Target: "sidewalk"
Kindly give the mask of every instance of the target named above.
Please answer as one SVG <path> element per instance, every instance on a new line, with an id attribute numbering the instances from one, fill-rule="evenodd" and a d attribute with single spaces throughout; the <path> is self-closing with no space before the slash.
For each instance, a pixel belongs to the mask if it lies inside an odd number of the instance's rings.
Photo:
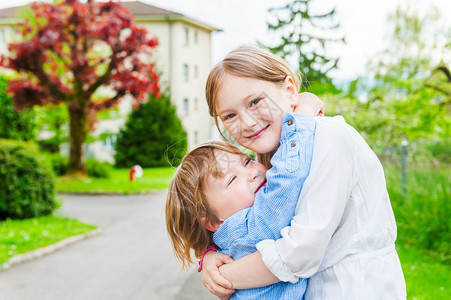
<path id="1" fill-rule="evenodd" d="M 180 266 L 174 257 L 165 229 L 164 213 L 165 191 L 148 195 L 128 196 L 63 196 L 65 200 L 64 205 L 56 214 L 76 218 L 84 222 L 96 225 L 104 229 L 102 235 L 88 239 L 44 257 L 12 268 L 0 274 L 0 299 L 17 300 L 45 299 L 50 300 L 81 299 L 85 300 L 120 299 L 206 299 L 217 299 L 204 288 L 194 267 L 187 273 L 180 273 Z"/>

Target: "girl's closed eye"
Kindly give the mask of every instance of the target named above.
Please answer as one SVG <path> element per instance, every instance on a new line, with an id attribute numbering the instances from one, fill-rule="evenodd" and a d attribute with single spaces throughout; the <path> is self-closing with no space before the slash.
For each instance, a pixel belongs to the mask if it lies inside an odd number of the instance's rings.
<path id="1" fill-rule="evenodd" d="M 232 176 L 229 181 L 227 185 L 228 188 L 233 182 L 234 182 L 237 177 L 238 176 Z"/>

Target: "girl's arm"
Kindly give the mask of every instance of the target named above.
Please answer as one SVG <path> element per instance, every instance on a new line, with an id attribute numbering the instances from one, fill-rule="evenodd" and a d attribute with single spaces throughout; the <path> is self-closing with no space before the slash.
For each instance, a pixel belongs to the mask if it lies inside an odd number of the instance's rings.
<path id="1" fill-rule="evenodd" d="M 219 269 L 220 274 L 229 280 L 234 289 L 246 289 L 267 286 L 276 283 L 280 281 L 266 266 L 263 261 L 260 252 L 256 251 L 254 253 L 241 258 L 230 264 L 224 264 Z M 235 270 L 241 270 L 238 272 Z"/>
<path id="2" fill-rule="evenodd" d="M 325 110 L 324 104 L 322 100 L 314 94 L 307 92 L 303 92 L 305 93 L 300 93 L 298 96 L 299 104 L 295 107 L 294 108 L 294 112 L 296 113 L 313 116 L 324 116 Z"/>
<path id="3" fill-rule="evenodd" d="M 227 299 L 235 291 L 232 289 L 242 289 L 260 287 L 270 285 L 279 282 L 280 280 L 272 274 L 263 262 L 261 254 L 257 251 L 251 254 L 241 258 L 232 263 L 228 260 L 224 265 L 224 254 L 211 251 L 205 255 L 203 263 L 202 280 L 205 287 L 213 294 L 223 299 Z"/>

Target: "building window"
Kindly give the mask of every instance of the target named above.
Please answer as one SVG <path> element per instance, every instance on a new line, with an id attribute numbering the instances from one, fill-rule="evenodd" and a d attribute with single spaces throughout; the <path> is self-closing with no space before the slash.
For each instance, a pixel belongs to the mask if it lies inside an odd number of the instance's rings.
<path id="1" fill-rule="evenodd" d="M 198 144 L 199 143 L 198 138 L 198 131 L 194 131 L 194 144 Z"/>
<path id="2" fill-rule="evenodd" d="M 0 46 L 4 46 L 2 45 L 6 44 L 5 33 L 4 29 L 2 27 L 0 30 Z"/>
<path id="3" fill-rule="evenodd" d="M 115 146 L 117 141 L 117 136 L 115 135 L 110 135 L 112 136 L 107 136 L 103 142 L 103 148 L 106 149 L 113 150 Z"/>
<path id="4" fill-rule="evenodd" d="M 183 114 L 186 115 L 189 113 L 189 102 L 187 98 L 186 97 L 183 101 Z"/>
<path id="5" fill-rule="evenodd" d="M 187 64 L 184 64 L 183 67 L 183 71 L 184 81 L 188 81 L 189 79 L 189 68 Z"/>
<path id="6" fill-rule="evenodd" d="M 184 29 L 185 39 L 185 46 L 188 46 L 189 44 L 189 29 L 185 27 Z"/>
<path id="7" fill-rule="evenodd" d="M 194 67 L 194 77 L 197 78 L 198 76 L 198 67 L 196 64 Z"/>
<path id="8" fill-rule="evenodd" d="M 194 38 L 194 43 L 197 44 L 198 42 L 198 31 L 195 31 Z"/>
<path id="9" fill-rule="evenodd" d="M 195 98 L 194 101 L 194 108 L 197 112 L 198 108 L 198 98 Z"/>

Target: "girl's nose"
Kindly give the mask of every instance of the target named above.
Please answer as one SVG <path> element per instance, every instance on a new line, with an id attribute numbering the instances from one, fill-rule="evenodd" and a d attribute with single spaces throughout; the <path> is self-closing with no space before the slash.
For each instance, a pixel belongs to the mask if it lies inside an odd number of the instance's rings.
<path id="1" fill-rule="evenodd" d="M 241 118 L 241 128 L 250 129 L 256 125 L 257 123 L 255 117 L 248 113 L 244 113 L 242 117 Z"/>
<path id="2" fill-rule="evenodd" d="M 249 173 L 249 178 L 250 182 L 252 182 L 256 180 L 258 176 L 258 174 L 257 170 L 253 170 L 251 169 Z"/>

